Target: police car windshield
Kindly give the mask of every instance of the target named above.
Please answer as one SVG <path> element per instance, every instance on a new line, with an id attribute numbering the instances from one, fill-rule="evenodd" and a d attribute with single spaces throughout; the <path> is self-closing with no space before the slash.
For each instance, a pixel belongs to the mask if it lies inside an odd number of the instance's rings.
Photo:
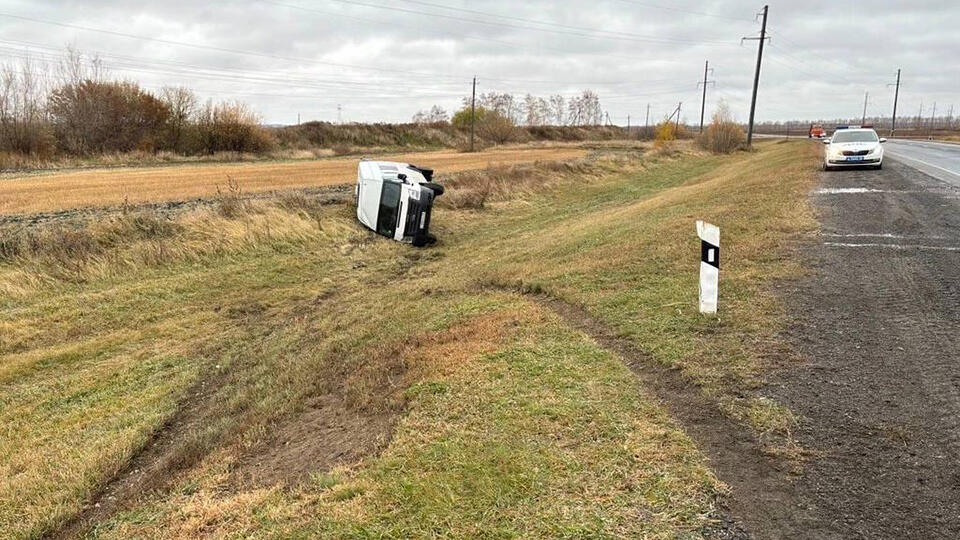
<path id="1" fill-rule="evenodd" d="M 878 142 L 878 137 L 874 131 L 857 131 L 839 130 L 834 133 L 834 135 L 831 142 L 838 143 L 863 142 Z"/>

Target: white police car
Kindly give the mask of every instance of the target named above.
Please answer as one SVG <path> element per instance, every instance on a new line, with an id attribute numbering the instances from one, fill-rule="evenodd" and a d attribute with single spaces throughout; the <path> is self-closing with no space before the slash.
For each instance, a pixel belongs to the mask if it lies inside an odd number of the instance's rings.
<path id="1" fill-rule="evenodd" d="M 826 147 L 823 165 L 825 171 L 846 167 L 862 167 L 867 166 L 877 169 L 881 169 L 883 160 L 883 149 L 882 145 L 887 139 L 878 137 L 877 133 L 871 128 L 856 126 L 838 126 L 832 137 L 822 140 Z"/>

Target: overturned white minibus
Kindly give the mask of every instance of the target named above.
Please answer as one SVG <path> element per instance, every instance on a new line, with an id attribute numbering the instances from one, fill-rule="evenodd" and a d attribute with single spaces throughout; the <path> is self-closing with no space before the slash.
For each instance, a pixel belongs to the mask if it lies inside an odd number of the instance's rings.
<path id="1" fill-rule="evenodd" d="M 404 163 L 362 160 L 359 164 L 356 190 L 357 218 L 361 223 L 379 234 L 420 247 L 435 242 L 435 237 L 428 232 L 434 198 L 442 194 L 444 190 L 442 186 L 432 182 L 433 170 Z"/>

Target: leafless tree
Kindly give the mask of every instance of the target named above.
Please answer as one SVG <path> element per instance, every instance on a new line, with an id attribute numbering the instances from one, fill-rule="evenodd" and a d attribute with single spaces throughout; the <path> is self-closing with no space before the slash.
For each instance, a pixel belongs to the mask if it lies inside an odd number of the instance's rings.
<path id="1" fill-rule="evenodd" d="M 101 58 L 97 55 L 87 55 L 69 45 L 62 59 L 57 63 L 55 71 L 59 86 L 77 85 L 85 81 L 102 82 L 106 77 L 106 72 Z"/>
<path id="2" fill-rule="evenodd" d="M 570 125 L 577 125 L 581 126 L 594 125 L 600 125 L 603 120 L 603 111 L 600 104 L 599 97 L 596 93 L 590 90 L 585 90 L 578 96 L 571 98 L 568 102 L 568 121 Z"/>
<path id="3" fill-rule="evenodd" d="M 556 125 L 563 125 L 565 120 L 565 98 L 561 95 L 557 94 L 550 97 L 549 100 L 552 122 Z"/>
<path id="4" fill-rule="evenodd" d="M 515 124 L 519 122 L 520 118 L 520 104 L 512 94 L 506 93 L 489 92 L 478 95 L 477 105 L 494 112 L 509 120 Z"/>
<path id="5" fill-rule="evenodd" d="M 45 74 L 39 72 L 31 60 L 27 58 L 18 65 L 8 64 L 0 68 L 0 148 L 30 155 L 44 154 L 53 151 L 53 142 L 47 120 L 45 106 L 47 87 Z"/>
<path id="6" fill-rule="evenodd" d="M 530 126 L 540 126 L 550 123 L 552 115 L 551 105 L 547 99 L 527 94 L 524 99 L 524 105 L 526 120 L 526 124 Z"/>
<path id="7" fill-rule="evenodd" d="M 433 105 L 429 111 L 422 110 L 416 113 L 413 117 L 413 122 L 417 124 L 437 124 L 449 122 L 449 116 L 446 110 L 437 105 Z"/>
<path id="8" fill-rule="evenodd" d="M 169 131 L 169 139 L 168 144 L 173 151 L 179 152 L 183 150 L 184 134 L 198 108 L 198 100 L 193 91 L 184 87 L 163 87 L 161 94 L 161 99 L 169 110 L 169 117 L 167 122 Z"/>

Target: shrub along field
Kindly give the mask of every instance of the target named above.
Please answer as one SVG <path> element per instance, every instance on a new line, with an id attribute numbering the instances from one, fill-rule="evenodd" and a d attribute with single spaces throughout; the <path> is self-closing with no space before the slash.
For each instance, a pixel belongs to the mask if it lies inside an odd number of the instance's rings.
<path id="1" fill-rule="evenodd" d="M 805 202 L 817 161 L 814 145 L 763 143 L 756 152 L 714 156 L 686 151 L 610 151 L 571 163 L 526 165 L 462 173 L 451 178 L 433 218 L 439 244 L 422 251 L 375 236 L 355 225 L 350 205 L 324 205 L 297 193 L 192 212 L 170 221 L 148 213 L 125 213 L 75 230 L 57 229 L 62 249 L 30 249 L 30 240 L 0 261 L 0 528 L 15 539 L 88 533 L 94 538 L 300 537 L 305 538 L 565 537 L 698 538 L 710 524 L 725 489 L 697 448 L 618 357 L 543 304 L 545 296 L 577 306 L 643 351 L 651 362 L 674 366 L 759 435 L 781 429 L 790 413 L 752 395 L 764 367 L 762 344 L 774 341 L 779 308 L 765 291 L 768 282 L 801 271 L 785 254 L 784 238 L 808 233 L 815 226 Z M 693 222 L 704 218 L 722 226 L 725 254 L 719 319 L 696 314 L 697 252 Z"/>

